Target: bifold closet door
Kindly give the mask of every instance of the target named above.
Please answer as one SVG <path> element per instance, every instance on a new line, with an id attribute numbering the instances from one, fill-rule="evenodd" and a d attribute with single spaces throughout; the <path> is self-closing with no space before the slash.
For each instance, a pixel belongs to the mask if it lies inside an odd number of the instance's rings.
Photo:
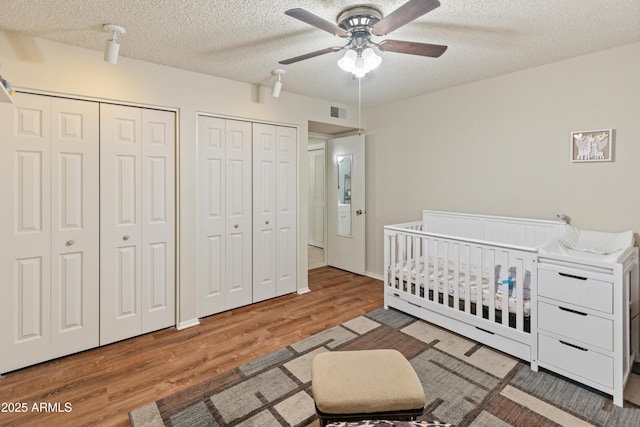
<path id="1" fill-rule="evenodd" d="M 198 264 L 197 282 L 198 294 L 198 316 L 202 317 L 251 303 L 252 295 L 252 251 L 251 148 L 251 123 L 205 116 L 199 116 L 198 121 Z"/>
<path id="2" fill-rule="evenodd" d="M 174 223 L 174 181 L 175 119 L 173 113 L 107 104 L 102 104 L 100 113 L 101 125 L 101 169 L 100 190 L 101 220 L 100 341 L 101 345 L 138 335 L 175 324 Z"/>
<path id="3" fill-rule="evenodd" d="M 98 198 L 96 190 L 98 183 L 98 103 L 19 93 L 15 95 L 15 106 L 3 105 L 0 109 L 0 194 L 4 207 L 0 212 L 0 278 L 0 320 L 3 326 L 0 330 L 0 373 L 5 372 L 96 346 L 98 334 Z"/>
<path id="4" fill-rule="evenodd" d="M 99 346 L 99 128 L 99 103 L 67 99 L 52 98 L 51 145 L 51 220 L 52 237 L 51 291 L 52 358 Z"/>
<path id="5" fill-rule="evenodd" d="M 253 123 L 253 203 L 254 207 L 253 222 L 254 241 L 253 246 L 253 262 L 254 266 L 253 287 L 253 302 L 260 301 L 296 291 L 297 268 L 296 195 L 296 185 L 297 133 L 295 128 Z"/>

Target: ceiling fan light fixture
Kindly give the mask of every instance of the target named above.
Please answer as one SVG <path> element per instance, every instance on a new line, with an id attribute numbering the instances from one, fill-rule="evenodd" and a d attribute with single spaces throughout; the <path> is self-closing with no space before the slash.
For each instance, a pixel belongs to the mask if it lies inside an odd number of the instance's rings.
<path id="1" fill-rule="evenodd" d="M 357 57 L 358 56 L 355 50 L 348 49 L 345 54 L 338 62 L 339 67 L 343 70 L 347 72 L 353 73 L 355 69 Z"/>
<path id="2" fill-rule="evenodd" d="M 366 74 L 379 66 L 382 60 L 382 58 L 376 54 L 373 48 L 369 47 L 364 49 L 361 53 L 353 49 L 349 49 L 345 54 L 338 62 L 341 69 L 347 72 L 352 73 L 355 77 L 360 78 L 364 77 Z"/>
<path id="3" fill-rule="evenodd" d="M 111 39 L 107 40 L 104 53 L 104 61 L 113 64 L 117 64 L 119 53 L 120 45 L 117 40 L 117 36 L 125 34 L 126 30 L 122 27 L 114 24 L 105 24 L 103 27 L 105 31 L 112 33 Z"/>
<path id="4" fill-rule="evenodd" d="M 374 49 L 370 48 L 365 48 L 361 55 L 364 62 L 364 67 L 369 71 L 376 69 L 382 61 L 381 57 L 375 53 Z"/>

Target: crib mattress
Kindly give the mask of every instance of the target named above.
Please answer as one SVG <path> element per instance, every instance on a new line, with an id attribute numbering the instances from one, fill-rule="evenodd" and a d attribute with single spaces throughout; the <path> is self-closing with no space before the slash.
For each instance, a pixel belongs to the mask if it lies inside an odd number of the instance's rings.
<path id="1" fill-rule="evenodd" d="M 435 283 L 438 283 L 438 293 L 455 296 L 455 276 L 454 267 L 450 261 L 447 270 L 447 280 L 445 280 L 445 271 L 442 260 L 439 260 L 437 271 L 434 267 L 433 261 L 429 260 L 429 273 L 427 275 L 423 260 L 417 263 L 413 261 L 396 264 L 394 273 L 396 278 L 408 281 L 414 285 L 418 283 L 417 277 L 420 277 L 419 282 L 422 291 L 428 283 L 428 289 L 434 291 Z M 483 271 L 480 279 L 483 306 L 489 307 L 491 298 L 494 298 L 494 308 L 504 310 L 503 303 L 503 293 L 501 287 L 495 292 L 495 284 L 489 284 L 489 275 L 487 271 Z M 467 275 L 465 265 L 461 264 L 458 270 L 458 297 L 461 301 L 466 299 L 466 287 Z M 469 276 L 470 302 L 477 303 L 478 280 L 476 272 L 472 266 Z M 522 303 L 524 316 L 529 318 L 531 311 L 531 302 L 528 294 L 529 290 L 525 280 L 524 289 L 525 293 Z M 515 314 L 520 301 L 519 297 L 509 295 L 508 300 L 508 312 Z M 436 271 L 438 277 L 435 281 Z"/>

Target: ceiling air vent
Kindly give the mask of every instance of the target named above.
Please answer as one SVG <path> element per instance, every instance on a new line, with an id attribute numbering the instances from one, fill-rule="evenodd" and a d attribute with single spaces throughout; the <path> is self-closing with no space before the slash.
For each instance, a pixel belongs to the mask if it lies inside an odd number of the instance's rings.
<path id="1" fill-rule="evenodd" d="M 346 119 L 346 109 L 332 106 L 330 108 L 330 117 L 342 119 Z"/>

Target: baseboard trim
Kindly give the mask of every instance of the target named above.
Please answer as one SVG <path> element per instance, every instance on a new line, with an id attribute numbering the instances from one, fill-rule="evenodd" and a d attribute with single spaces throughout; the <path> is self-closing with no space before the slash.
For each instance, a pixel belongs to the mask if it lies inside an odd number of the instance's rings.
<path id="1" fill-rule="evenodd" d="M 381 275 L 366 271 L 365 270 L 365 275 L 372 278 L 379 280 L 384 281 L 384 277 Z"/>
<path id="2" fill-rule="evenodd" d="M 199 319 L 195 318 L 197 319 L 187 320 L 189 321 L 180 322 L 176 327 L 177 330 L 181 330 L 196 326 L 200 324 Z"/>

